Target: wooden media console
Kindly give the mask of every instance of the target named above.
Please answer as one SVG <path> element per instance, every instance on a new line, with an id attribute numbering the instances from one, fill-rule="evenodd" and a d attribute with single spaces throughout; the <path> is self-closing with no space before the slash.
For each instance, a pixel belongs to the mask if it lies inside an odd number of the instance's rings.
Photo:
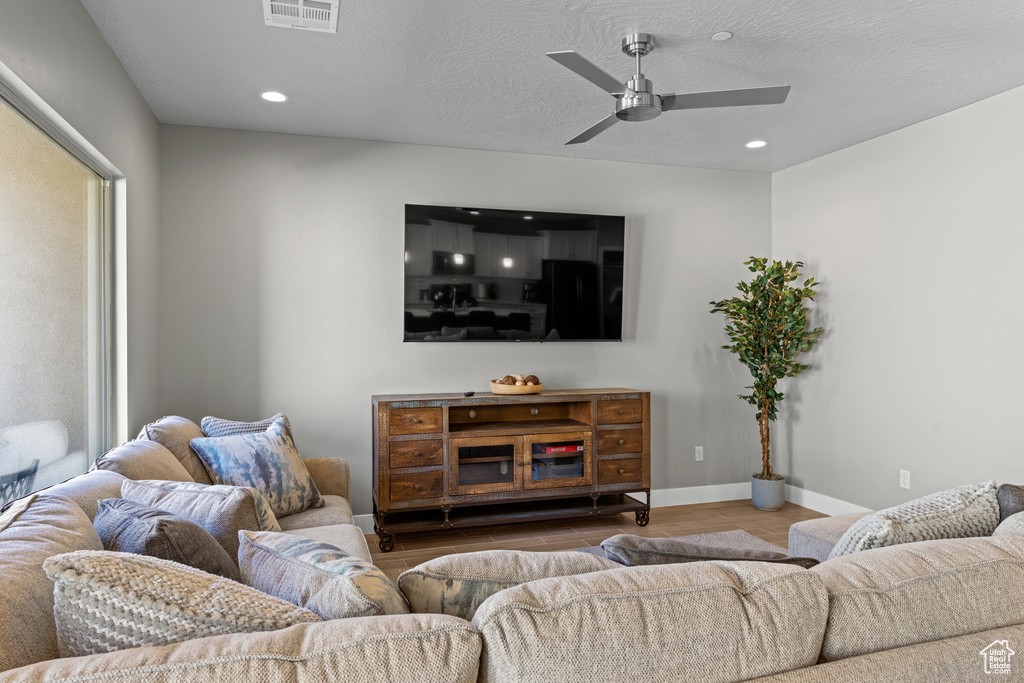
<path id="1" fill-rule="evenodd" d="M 393 549 L 395 533 L 487 525 L 526 521 L 634 512 L 637 525 L 646 526 L 650 517 L 650 393 L 627 389 L 590 389 L 586 390 L 546 390 L 539 394 L 506 396 L 487 393 L 467 397 L 461 394 L 373 395 L 373 515 L 380 548 L 385 551 Z M 644 501 L 630 494 L 644 494 Z"/>

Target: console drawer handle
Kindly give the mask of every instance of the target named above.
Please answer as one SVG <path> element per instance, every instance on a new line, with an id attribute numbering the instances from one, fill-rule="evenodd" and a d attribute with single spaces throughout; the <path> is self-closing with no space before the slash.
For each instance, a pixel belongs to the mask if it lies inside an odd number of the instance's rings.
<path id="1" fill-rule="evenodd" d="M 420 452 L 414 452 L 413 455 L 415 457 L 422 457 L 422 453 Z"/>
<path id="2" fill-rule="evenodd" d="M 469 413 L 468 412 L 470 418 L 475 418 L 477 415 L 477 411 L 473 410 L 470 410 Z"/>
<path id="3" fill-rule="evenodd" d="M 415 424 L 420 424 L 424 421 L 420 418 L 413 418 L 412 421 Z"/>
<path id="4" fill-rule="evenodd" d="M 623 409 L 619 409 L 618 412 L 619 415 L 623 415 L 625 412 L 625 410 Z"/>
<path id="5" fill-rule="evenodd" d="M 624 439 L 619 439 L 618 442 L 619 445 L 624 445 L 625 441 Z"/>
<path id="6" fill-rule="evenodd" d="M 414 490 L 420 490 L 420 485 L 418 484 L 414 484 Z"/>
<path id="7" fill-rule="evenodd" d="M 619 475 L 622 475 L 626 472 L 622 469 L 619 469 L 618 472 Z"/>
<path id="8" fill-rule="evenodd" d="M 530 411 L 531 415 L 535 416 L 539 414 L 539 409 L 535 407 L 532 407 Z"/>

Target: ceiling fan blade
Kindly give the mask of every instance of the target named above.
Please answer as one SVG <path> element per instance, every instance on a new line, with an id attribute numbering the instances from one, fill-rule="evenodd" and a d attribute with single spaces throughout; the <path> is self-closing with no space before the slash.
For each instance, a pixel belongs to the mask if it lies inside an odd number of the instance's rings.
<path id="1" fill-rule="evenodd" d="M 588 141 L 620 120 L 617 116 L 613 113 L 592 126 L 566 143 L 566 145 L 576 144 Z"/>
<path id="2" fill-rule="evenodd" d="M 790 86 L 783 86 L 734 90 L 662 95 L 662 111 L 688 109 L 775 104 L 784 103 L 790 90 Z"/>
<path id="3" fill-rule="evenodd" d="M 613 95 L 631 92 L 625 85 L 578 53 L 571 51 L 558 51 L 556 52 L 548 52 L 547 56 L 589 81 Z"/>

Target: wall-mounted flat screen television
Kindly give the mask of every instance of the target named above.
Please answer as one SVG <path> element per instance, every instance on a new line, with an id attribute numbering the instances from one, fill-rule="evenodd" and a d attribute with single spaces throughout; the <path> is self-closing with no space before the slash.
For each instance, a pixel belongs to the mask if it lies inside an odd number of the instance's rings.
<path id="1" fill-rule="evenodd" d="M 405 238 L 404 341 L 622 341 L 625 223 L 623 216 L 406 204 L 405 209 Z"/>

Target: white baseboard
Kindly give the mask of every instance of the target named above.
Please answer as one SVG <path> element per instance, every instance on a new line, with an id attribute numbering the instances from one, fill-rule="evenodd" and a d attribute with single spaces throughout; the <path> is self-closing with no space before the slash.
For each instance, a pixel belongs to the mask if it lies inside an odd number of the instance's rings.
<path id="1" fill-rule="evenodd" d="M 651 491 L 651 504 L 652 508 L 701 503 L 751 499 L 751 486 L 749 482 L 676 488 L 670 489 L 655 489 Z M 869 509 L 838 499 L 794 486 L 786 485 L 786 500 L 793 503 L 830 516 L 859 512 L 872 512 Z M 373 534 L 373 518 L 371 514 L 354 515 L 354 523 L 366 534 Z"/>
<path id="2" fill-rule="evenodd" d="M 751 486 L 749 482 L 739 483 L 676 488 L 670 489 L 655 489 L 651 491 L 651 507 L 663 507 L 679 505 L 749 499 L 751 495 Z"/>
<path id="3" fill-rule="evenodd" d="M 800 506 L 831 516 L 853 513 L 864 513 L 873 512 L 870 509 L 835 498 L 793 486 L 786 485 L 786 500 Z"/>

